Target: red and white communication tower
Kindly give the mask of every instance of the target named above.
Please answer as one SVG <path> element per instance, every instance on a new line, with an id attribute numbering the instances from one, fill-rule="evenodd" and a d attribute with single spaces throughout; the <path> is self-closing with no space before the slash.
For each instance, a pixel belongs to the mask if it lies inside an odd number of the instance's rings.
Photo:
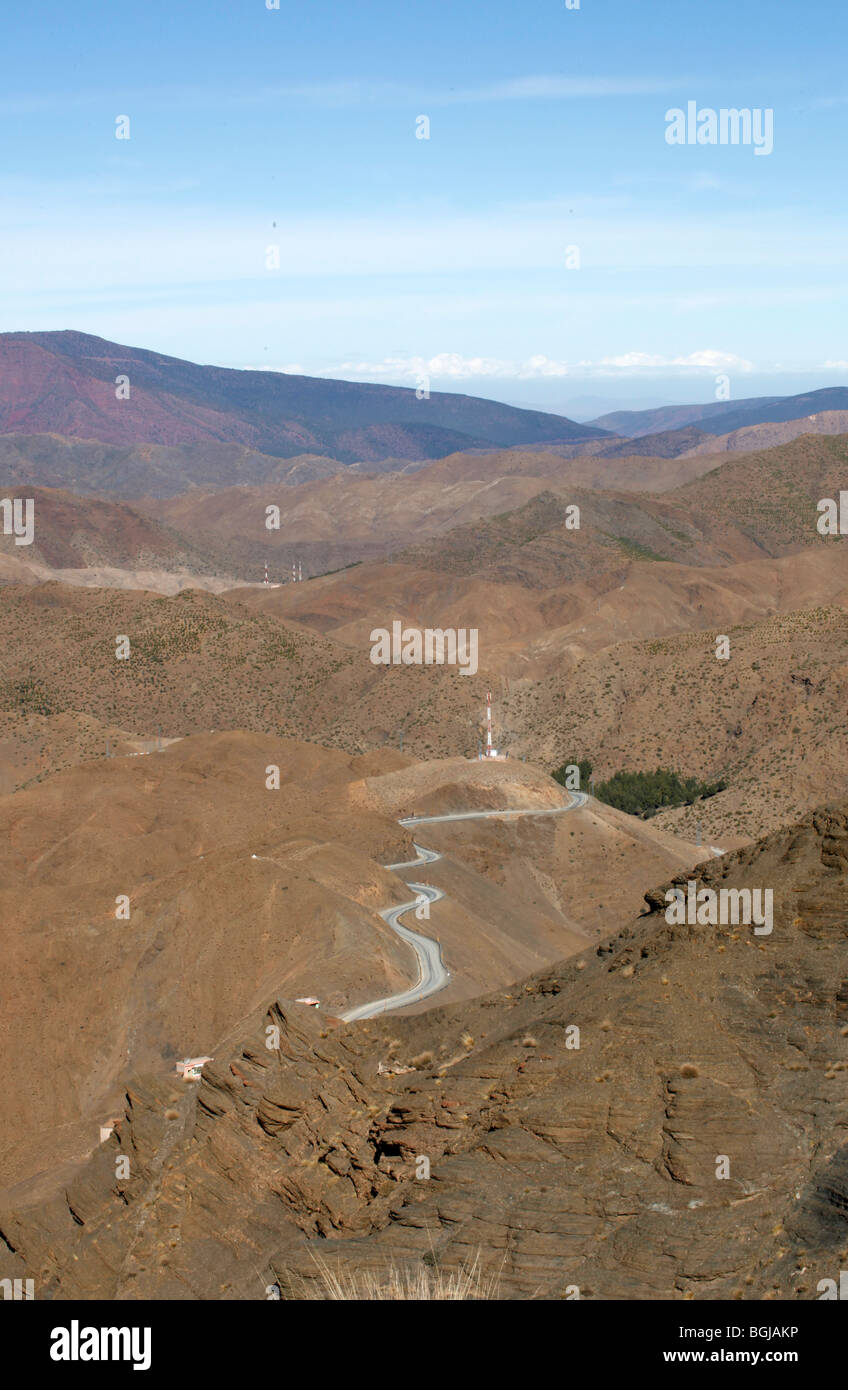
<path id="1" fill-rule="evenodd" d="M 497 750 L 493 748 L 492 727 L 492 697 L 491 692 L 487 692 L 487 732 L 485 756 L 491 758 L 497 756 Z"/>
<path id="2" fill-rule="evenodd" d="M 268 565 L 266 561 L 265 563 L 264 585 L 269 585 Z"/>

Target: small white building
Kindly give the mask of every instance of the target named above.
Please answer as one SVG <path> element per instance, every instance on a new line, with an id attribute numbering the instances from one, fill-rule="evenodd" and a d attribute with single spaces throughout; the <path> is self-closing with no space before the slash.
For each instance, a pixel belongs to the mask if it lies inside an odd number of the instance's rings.
<path id="1" fill-rule="evenodd" d="M 182 1059 L 176 1062 L 176 1072 L 185 1080 L 197 1080 L 201 1079 L 203 1065 L 214 1058 L 207 1056 L 203 1057 Z"/>

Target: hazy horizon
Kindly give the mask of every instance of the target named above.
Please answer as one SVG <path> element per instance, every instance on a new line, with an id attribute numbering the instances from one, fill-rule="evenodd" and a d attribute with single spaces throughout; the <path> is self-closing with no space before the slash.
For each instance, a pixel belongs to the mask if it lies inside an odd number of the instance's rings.
<path id="1" fill-rule="evenodd" d="M 69 9 L 54 4 L 6 13 L 2 32 L 11 78 L 0 106 L 6 165 L 1 284 L 8 322 L 39 331 L 66 326 L 193 360 L 403 385 L 418 383 L 561 411 L 588 395 L 607 409 L 708 399 L 719 376 L 733 399 L 834 384 L 846 367 L 843 334 L 847 250 L 841 165 L 845 13 L 811 0 L 801 25 L 763 24 L 760 9 L 717 0 L 706 11 L 658 0 L 647 10 L 627 0 L 540 7 L 520 15 L 503 0 L 485 8 L 459 6 L 430 17 L 374 0 L 365 18 L 339 2 L 289 7 L 212 5 L 177 13 L 155 1 L 132 18 L 85 0 Z M 769 144 L 669 144 L 668 112 L 740 109 L 769 114 Z"/>

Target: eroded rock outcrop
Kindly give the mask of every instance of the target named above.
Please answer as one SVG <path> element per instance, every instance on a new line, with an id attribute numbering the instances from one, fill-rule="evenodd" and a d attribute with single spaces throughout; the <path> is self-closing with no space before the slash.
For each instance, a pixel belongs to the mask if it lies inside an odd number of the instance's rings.
<path id="1" fill-rule="evenodd" d="M 773 888 L 774 931 L 760 938 L 746 925 L 670 925 L 665 918 L 665 887 L 648 895 L 648 912 L 606 942 L 500 993 L 422 1014 L 341 1027 L 282 1000 L 259 1012 L 231 1045 L 220 1047 L 195 1088 L 143 1077 L 128 1090 L 125 1115 L 106 1144 L 52 1202 L 0 1214 L 10 1270 L 35 1277 L 39 1298 L 265 1298 L 270 1286 L 291 1293 L 318 1276 L 314 1256 L 363 1269 L 426 1260 L 450 1267 L 476 1255 L 512 1297 L 669 1298 L 815 1298 L 818 1280 L 837 1277 L 848 1256 L 848 935 L 848 807 L 824 808 L 742 852 L 702 865 L 694 874 L 702 885 Z"/>

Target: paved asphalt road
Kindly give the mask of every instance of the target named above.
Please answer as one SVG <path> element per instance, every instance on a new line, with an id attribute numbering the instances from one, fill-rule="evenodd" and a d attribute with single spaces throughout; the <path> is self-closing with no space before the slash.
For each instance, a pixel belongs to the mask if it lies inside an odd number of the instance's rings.
<path id="1" fill-rule="evenodd" d="M 400 916 L 418 907 L 421 898 L 417 897 L 408 902 L 383 911 L 379 914 L 397 934 L 413 948 L 418 962 L 419 976 L 415 985 L 404 991 L 360 1006 L 339 1015 L 344 1022 L 367 1018 L 415 1003 L 444 988 L 450 977 L 442 959 L 440 944 L 435 940 L 403 926 L 399 920 Z M 409 883 L 409 887 L 432 903 L 446 896 L 441 889 L 428 885 Z"/>
<path id="2" fill-rule="evenodd" d="M 420 896 L 425 895 L 431 904 L 445 897 L 444 891 L 429 885 L 406 881 L 419 896 L 403 904 L 382 910 L 380 914 L 392 929 L 413 948 L 418 962 L 418 981 L 406 991 L 363 1004 L 338 1016 L 344 1021 L 354 1021 L 371 1017 L 416 1003 L 440 991 L 449 983 L 450 974 L 443 962 L 440 944 L 435 940 L 402 925 L 399 918 L 419 906 Z M 541 816 L 561 814 L 585 805 L 588 799 L 586 792 L 568 792 L 572 799 L 568 805 L 544 810 L 491 810 L 405 818 L 398 822 L 406 827 L 417 825 L 490 818 L 510 819 L 521 816 Z M 423 864 L 435 862 L 443 856 L 414 843 L 418 856 L 415 860 L 383 866 L 393 871 L 416 868 Z"/>

